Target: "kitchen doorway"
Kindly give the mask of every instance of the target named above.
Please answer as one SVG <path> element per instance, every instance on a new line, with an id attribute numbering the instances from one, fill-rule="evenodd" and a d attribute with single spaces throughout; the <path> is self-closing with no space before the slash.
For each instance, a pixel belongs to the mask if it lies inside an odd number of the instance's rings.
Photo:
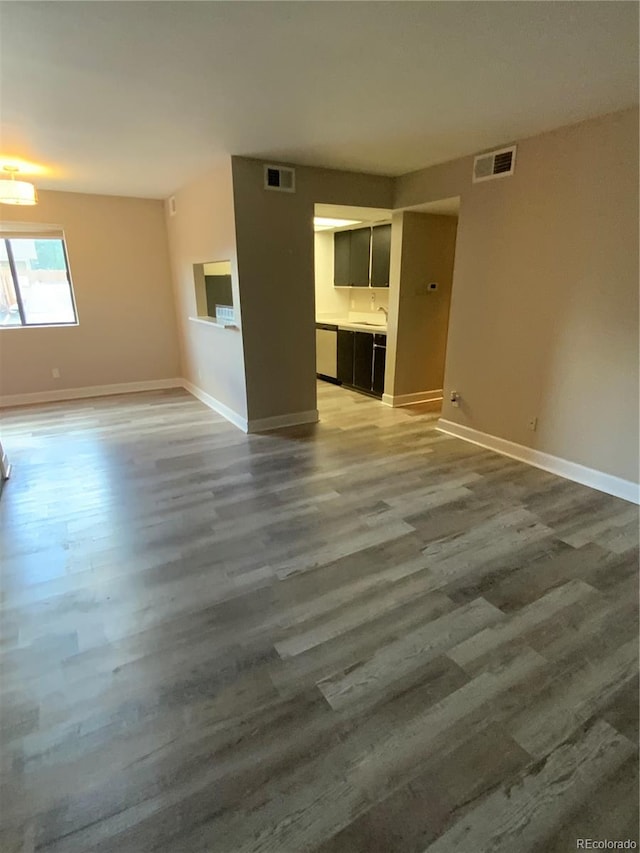
<path id="1" fill-rule="evenodd" d="M 379 209 L 317 204 L 314 211 L 314 239 L 316 366 L 318 381 L 318 408 L 321 419 L 324 405 L 333 408 L 348 399 L 326 389 L 328 384 L 392 408 L 405 408 L 408 414 L 439 413 L 441 406 L 460 198 L 455 197 L 395 211 Z M 351 405 L 357 403 L 358 396 L 349 399 Z"/>
<path id="2" fill-rule="evenodd" d="M 347 401 L 347 390 L 380 404 L 384 393 L 389 306 L 392 213 L 389 209 L 317 204 L 314 211 L 314 256 L 316 344 L 316 370 L 319 383 L 318 404 L 321 417 L 324 400 L 331 396 L 331 406 Z M 323 382 L 345 391 L 345 396 L 323 394 Z"/>

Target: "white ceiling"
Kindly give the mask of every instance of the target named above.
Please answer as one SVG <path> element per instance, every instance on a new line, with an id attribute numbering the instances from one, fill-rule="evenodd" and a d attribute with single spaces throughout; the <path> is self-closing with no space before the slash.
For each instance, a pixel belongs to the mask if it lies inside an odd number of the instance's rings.
<path id="1" fill-rule="evenodd" d="M 50 2 L 10 2 L 0 4 L 2 154 L 25 157 L 50 169 L 35 182 L 42 188 L 164 197 L 228 153 L 395 175 L 633 104 L 638 98 L 638 5 L 633 2 L 151 2 Z"/>

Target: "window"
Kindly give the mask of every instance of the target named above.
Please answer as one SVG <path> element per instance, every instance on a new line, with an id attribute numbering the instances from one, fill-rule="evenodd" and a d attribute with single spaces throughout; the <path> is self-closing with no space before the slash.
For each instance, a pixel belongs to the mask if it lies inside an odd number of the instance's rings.
<path id="1" fill-rule="evenodd" d="M 13 238 L 0 238 L 0 325 L 5 327 L 77 324 L 77 318 L 64 241 L 60 238 L 45 237 Z"/>

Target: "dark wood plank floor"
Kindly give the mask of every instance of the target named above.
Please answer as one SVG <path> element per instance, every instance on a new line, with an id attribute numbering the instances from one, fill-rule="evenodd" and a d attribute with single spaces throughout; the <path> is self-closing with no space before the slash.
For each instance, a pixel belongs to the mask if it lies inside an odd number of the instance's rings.
<path id="1" fill-rule="evenodd" d="M 436 432 L 432 409 L 393 410 L 365 397 L 321 383 L 321 425 L 247 437 L 184 392 L 152 393 L 15 410 L 3 413 L 3 440 L 15 470 L 0 503 L 2 558 L 0 842 L 2 853 L 177 852 L 465 853 L 575 850 L 580 838 L 638 840 L 637 781 L 638 701 L 638 510 L 634 506 Z"/>

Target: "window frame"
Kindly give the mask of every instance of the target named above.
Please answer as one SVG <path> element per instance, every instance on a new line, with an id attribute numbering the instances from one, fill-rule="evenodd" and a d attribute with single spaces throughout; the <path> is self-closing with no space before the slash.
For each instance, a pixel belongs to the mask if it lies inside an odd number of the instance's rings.
<path id="1" fill-rule="evenodd" d="M 15 234 L 8 235 L 0 232 L 0 240 L 4 243 L 10 270 L 21 322 L 17 324 L 0 325 L 0 330 L 11 329 L 40 328 L 70 327 L 79 325 L 78 313 L 74 289 L 71 277 L 66 241 L 63 235 L 59 236 L 45 233 L 27 232 L 19 236 Z M 27 323 L 24 306 L 13 250 L 11 244 L 11 240 L 58 240 L 61 244 L 63 253 L 67 283 L 69 290 L 74 318 L 72 321 Z"/>

